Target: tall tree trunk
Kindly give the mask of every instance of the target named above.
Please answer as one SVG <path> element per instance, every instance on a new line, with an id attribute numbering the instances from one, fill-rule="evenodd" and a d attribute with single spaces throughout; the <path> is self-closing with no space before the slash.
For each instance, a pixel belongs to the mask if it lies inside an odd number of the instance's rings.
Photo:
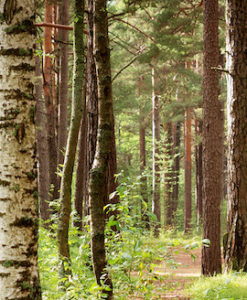
<path id="1" fill-rule="evenodd" d="M 109 166 L 109 158 L 111 153 L 114 125 L 112 117 L 113 110 L 111 73 L 110 54 L 108 30 L 107 7 L 107 0 L 94 0 L 94 41 L 97 76 L 99 109 L 99 124 L 98 135 L 95 158 L 93 164 L 90 174 L 89 193 L 89 199 L 91 210 L 91 246 L 94 272 L 98 285 L 102 285 L 102 278 L 105 285 L 109 287 L 109 290 L 103 289 L 103 292 L 107 295 L 106 299 L 113 299 L 112 282 L 106 269 L 107 264 L 105 246 L 105 236 L 104 232 L 105 226 L 105 216 L 104 207 L 108 202 Z"/>
<path id="2" fill-rule="evenodd" d="M 204 1 L 204 35 L 203 66 L 204 64 L 203 73 L 203 182 L 203 238 L 210 240 L 210 245 L 205 245 L 202 250 L 202 274 L 210 276 L 221 272 L 220 228 L 220 204 L 222 197 L 222 192 L 223 182 L 222 178 L 223 168 L 223 135 L 221 121 L 221 105 L 218 99 L 218 73 L 214 68 L 218 66 L 219 51 L 218 42 L 218 0 L 212 0 L 208 1 Z"/>
<path id="3" fill-rule="evenodd" d="M 34 121 L 35 103 L 33 79 L 35 75 L 35 65 L 34 50 L 36 30 L 34 24 L 35 8 L 34 1 L 26 0 L 18 0 L 1 2 L 0 11 L 1 16 L 0 33 L 1 39 L 0 62 L 0 180 L 0 225 L 1 229 L 0 234 L 0 299 L 41 299 L 41 294 L 38 269 L 38 262 L 37 251 L 38 247 L 37 182 L 37 175 L 35 151 L 35 128 Z"/>
<path id="4" fill-rule="evenodd" d="M 191 230 L 192 205 L 191 184 L 191 109 L 186 107 L 185 133 L 185 159 L 184 157 L 185 163 L 185 192 L 184 213 L 184 233 L 189 233 Z"/>
<path id="5" fill-rule="evenodd" d="M 47 123 L 46 115 L 45 110 L 45 105 L 43 96 L 43 92 L 40 62 L 39 56 L 36 56 L 36 62 L 35 69 L 36 67 L 35 73 L 37 80 L 35 88 L 36 92 L 36 132 L 37 148 L 38 170 L 38 189 L 40 202 L 40 215 L 43 221 L 48 221 L 51 217 L 51 213 L 48 201 L 49 199 L 49 174 L 47 171 L 49 168 L 48 154 L 47 133 L 46 129 Z"/>
<path id="6" fill-rule="evenodd" d="M 181 130 L 181 122 L 177 122 L 173 125 L 174 127 L 174 132 L 173 136 L 174 143 L 173 145 L 174 149 L 173 154 L 174 152 L 173 172 L 173 180 L 172 193 L 173 213 L 173 218 L 174 216 L 173 222 L 173 226 L 177 225 L 175 224 L 176 220 L 175 219 L 178 205 L 179 193 L 179 183 L 180 163 L 180 150 Z"/>
<path id="7" fill-rule="evenodd" d="M 140 160 L 140 177 L 141 175 L 140 182 L 140 193 L 142 197 L 141 210 L 141 219 L 146 229 L 150 229 L 148 211 L 148 201 L 147 182 L 147 178 L 144 173 L 146 168 L 146 146 L 145 133 L 146 131 L 145 126 L 145 122 L 144 113 L 142 108 L 143 104 L 139 102 L 139 138 Z M 137 85 L 138 91 L 138 96 L 140 99 L 143 78 L 139 76 Z"/>
<path id="8" fill-rule="evenodd" d="M 62 277 L 67 273 L 65 269 L 64 262 L 70 263 L 70 254 L 68 240 L 68 234 L 71 210 L 71 191 L 72 181 L 75 159 L 76 151 L 81 120 L 83 113 L 83 88 L 85 68 L 84 54 L 83 31 L 84 26 L 83 22 L 84 18 L 84 0 L 74 0 L 74 12 L 75 16 L 74 27 L 74 65 L 73 88 L 73 95 L 72 104 L 71 119 L 68 139 L 65 157 L 61 186 L 60 199 L 60 204 L 58 224 L 58 250 L 61 261 L 61 266 L 60 270 Z"/>
<path id="9" fill-rule="evenodd" d="M 68 77 L 69 73 L 68 66 L 68 37 L 69 35 L 68 30 L 59 29 L 58 36 L 58 40 L 60 41 L 59 58 L 60 62 L 59 63 L 59 101 L 58 106 L 59 104 L 58 111 L 58 133 L 57 131 L 58 139 L 58 164 L 63 164 L 64 160 L 64 156 L 63 153 L 66 148 L 67 136 L 67 115 L 68 81 Z M 69 25 L 69 0 L 63 0 L 59 7 L 59 23 L 63 25 Z"/>
<path id="10" fill-rule="evenodd" d="M 247 134 L 246 129 L 247 123 L 246 119 L 247 103 L 247 96 L 246 92 L 247 86 L 247 66 L 246 55 L 247 33 L 246 29 L 247 15 L 247 7 L 245 2 L 238 0 L 227 0 L 227 35 L 226 46 L 227 72 L 227 82 L 228 136 L 228 241 L 226 249 L 226 269 L 240 270 L 247 271 L 247 233 L 246 229 L 247 225 L 247 153 Z"/>
<path id="11" fill-rule="evenodd" d="M 156 90 L 157 88 L 156 84 L 155 71 L 152 67 L 152 125 L 153 147 L 153 174 L 152 197 L 152 210 L 157 219 L 157 223 L 155 226 L 154 233 L 156 237 L 159 235 L 160 223 L 161 216 L 160 205 L 160 164 L 159 160 L 160 160 L 159 154 L 160 154 L 159 148 L 160 138 L 160 120 L 159 111 L 160 107 L 159 102 L 159 97 Z"/>
<path id="12" fill-rule="evenodd" d="M 173 175 L 173 171 L 171 167 L 171 162 L 173 153 L 172 148 L 172 123 L 170 122 L 166 122 L 168 123 L 164 123 L 164 129 L 166 138 L 165 143 L 165 160 L 164 158 L 165 164 L 164 185 L 165 191 L 164 195 L 165 195 L 164 215 L 166 216 L 165 221 L 165 225 L 168 226 L 173 226 L 174 224 L 174 207 L 172 195 Z"/>
<path id="13" fill-rule="evenodd" d="M 202 212 L 203 208 L 202 201 L 202 190 L 203 184 L 202 163 L 202 143 L 201 139 L 202 133 L 202 121 L 195 118 L 195 131 L 197 139 L 197 143 L 195 147 L 195 151 L 196 169 L 196 173 L 195 177 L 196 177 L 195 201 L 196 207 L 197 223 L 198 227 L 201 224 L 202 220 Z"/>
<path id="14" fill-rule="evenodd" d="M 52 91 L 52 62 L 51 58 L 52 48 L 52 28 L 48 27 L 45 27 L 44 32 L 44 55 L 43 62 L 44 60 L 43 67 L 44 65 L 43 72 L 43 79 L 44 79 L 43 83 L 44 95 L 46 107 L 47 119 L 47 130 L 48 148 L 49 154 L 48 152 L 49 162 L 49 173 L 51 193 L 52 195 L 51 199 L 56 199 L 58 195 L 58 182 L 56 173 L 57 167 L 57 151 L 55 133 L 55 118 L 53 102 Z M 49 0 L 46 0 L 45 5 L 45 23 L 52 23 L 52 9 L 53 7 Z"/>
<path id="15" fill-rule="evenodd" d="M 87 0 L 88 14 L 88 33 L 89 31 L 88 40 L 87 68 L 87 129 L 87 148 L 86 167 L 85 174 L 86 186 L 89 186 L 89 181 L 90 171 L 92 167 L 95 155 L 96 149 L 97 138 L 98 122 L 98 92 L 97 81 L 96 68 L 94 54 L 94 37 L 93 6 L 93 0 Z M 87 215 L 89 214 L 89 192 L 87 188 L 85 191 L 85 197 L 84 214 Z"/>
<path id="16" fill-rule="evenodd" d="M 83 227 L 82 225 L 83 213 L 83 203 L 85 199 L 86 191 L 86 166 L 87 160 L 86 162 L 87 150 L 87 129 L 88 123 L 87 125 L 87 120 L 86 97 L 86 81 L 84 84 L 84 109 L 83 116 L 81 120 L 79 136 L 78 143 L 78 148 L 76 172 L 75 186 L 74 197 L 74 205 L 76 214 L 76 218 L 74 222 L 74 226 L 79 230 L 82 231 Z"/>

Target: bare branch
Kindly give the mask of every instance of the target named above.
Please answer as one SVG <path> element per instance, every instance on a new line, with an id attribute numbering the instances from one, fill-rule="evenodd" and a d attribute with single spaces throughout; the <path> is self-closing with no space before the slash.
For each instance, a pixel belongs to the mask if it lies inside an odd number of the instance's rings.
<path id="1" fill-rule="evenodd" d="M 154 38 L 150 36 L 150 35 L 144 32 L 135 26 L 136 25 L 131 24 L 128 22 L 119 18 L 115 18 L 115 20 L 117 20 L 121 22 L 126 24 L 127 25 L 131 27 L 148 38 L 149 39 L 154 43 L 157 44 L 157 43 Z"/>

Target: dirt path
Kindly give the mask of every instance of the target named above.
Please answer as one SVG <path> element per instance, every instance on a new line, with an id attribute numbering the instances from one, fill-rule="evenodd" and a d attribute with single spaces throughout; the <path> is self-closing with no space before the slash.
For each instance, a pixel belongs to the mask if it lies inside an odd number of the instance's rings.
<path id="1" fill-rule="evenodd" d="M 190 299 L 185 297 L 182 292 L 185 286 L 190 283 L 197 278 L 199 278 L 201 274 L 201 249 L 187 250 L 180 248 L 176 249 L 172 247 L 170 250 L 171 251 L 171 255 L 176 263 L 176 268 L 173 269 L 172 268 L 161 263 L 158 267 L 156 267 L 154 272 L 162 278 L 160 282 L 160 287 L 168 291 L 164 293 L 165 294 L 160 295 L 160 299 L 181 299 L 185 300 Z"/>

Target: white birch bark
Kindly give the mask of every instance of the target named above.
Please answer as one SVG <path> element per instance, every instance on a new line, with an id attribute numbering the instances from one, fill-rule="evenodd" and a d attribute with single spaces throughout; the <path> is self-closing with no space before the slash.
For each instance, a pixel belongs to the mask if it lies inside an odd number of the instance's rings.
<path id="1" fill-rule="evenodd" d="M 34 55 L 35 36 L 34 17 L 34 0 L 0 0 L 0 7 L 0 125 L 0 299 L 41 299 L 37 261 L 37 231 L 38 227 L 37 208 L 37 195 L 36 174 L 35 147 L 34 118 L 35 104 L 33 90 L 33 83 L 35 66 Z"/>

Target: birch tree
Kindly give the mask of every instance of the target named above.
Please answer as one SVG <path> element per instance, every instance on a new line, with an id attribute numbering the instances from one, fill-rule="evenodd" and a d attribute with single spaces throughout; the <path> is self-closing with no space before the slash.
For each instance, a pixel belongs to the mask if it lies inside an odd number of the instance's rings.
<path id="1" fill-rule="evenodd" d="M 37 262 L 37 232 L 38 228 L 37 207 L 37 193 L 35 147 L 34 116 L 35 105 L 34 96 L 34 86 L 33 82 L 35 66 L 34 54 L 35 36 L 36 31 L 33 23 L 35 14 L 34 1 L 26 0 L 19 0 L 11 1 L 0 1 L 0 34 L 1 38 L 0 59 L 0 177 L 0 299 L 41 299 L 41 295 Z"/>

